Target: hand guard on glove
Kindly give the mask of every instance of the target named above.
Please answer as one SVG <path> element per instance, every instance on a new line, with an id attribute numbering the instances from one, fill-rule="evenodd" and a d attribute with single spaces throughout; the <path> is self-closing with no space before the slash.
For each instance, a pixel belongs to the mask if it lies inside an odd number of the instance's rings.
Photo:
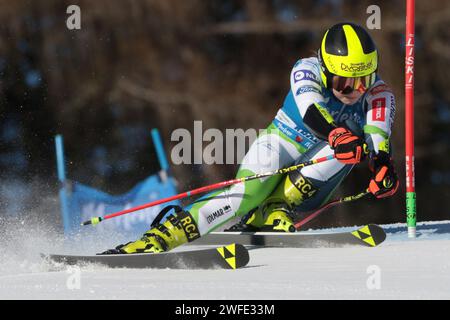
<path id="1" fill-rule="evenodd" d="M 372 178 L 369 184 L 369 191 L 377 198 L 383 198 L 388 197 L 394 195 L 398 188 L 399 184 L 398 177 L 389 154 L 381 150 L 377 155 L 371 155 L 369 162 L 369 167 L 372 173 Z"/>
<path id="2" fill-rule="evenodd" d="M 366 154 L 365 149 L 365 143 L 363 139 L 353 133 L 348 129 L 344 127 L 337 127 L 330 132 L 328 138 L 329 144 L 334 151 L 336 159 L 341 162 L 347 164 L 356 164 L 364 160 Z"/>

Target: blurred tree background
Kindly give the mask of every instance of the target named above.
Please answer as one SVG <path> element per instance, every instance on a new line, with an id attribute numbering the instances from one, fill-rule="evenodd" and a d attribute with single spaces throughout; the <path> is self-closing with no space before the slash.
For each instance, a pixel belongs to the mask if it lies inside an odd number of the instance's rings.
<path id="1" fill-rule="evenodd" d="M 381 30 L 370 30 L 379 48 L 381 61 L 380 74 L 396 93 L 397 109 L 394 133 L 395 160 L 403 185 L 395 197 L 381 201 L 365 200 L 337 208 L 315 221 L 311 226 L 347 225 L 367 222 L 384 223 L 405 221 L 404 175 L 404 50 L 405 1 L 327 0 L 100 0 L 94 1 L 32 0 L 0 0 L 0 93 L 0 216 L 18 214 L 43 214 L 41 208 L 58 223 L 59 217 L 54 140 L 55 133 L 64 135 L 69 177 L 114 194 L 123 193 L 147 176 L 159 170 L 150 135 L 151 128 L 159 127 L 168 153 L 175 144 L 170 141 L 171 132 L 179 127 L 192 131 L 194 119 L 203 121 L 203 129 L 218 128 L 224 132 L 226 128 L 265 128 L 274 117 L 289 89 L 289 73 L 298 58 L 314 55 L 326 28 L 337 22 L 350 21 L 365 25 L 368 15 L 365 9 L 374 3 L 381 8 Z M 416 178 L 419 220 L 448 219 L 450 200 L 450 161 L 447 157 L 450 148 L 450 87 L 445 66 L 450 63 L 450 3 L 437 0 L 416 2 Z M 171 167 L 180 191 L 233 177 L 237 169 L 237 165 L 181 165 Z M 365 187 L 369 176 L 366 168 L 357 168 L 339 191 L 340 195 L 354 193 Z M 81 7 L 81 30 L 70 30 L 66 28 L 67 7 L 73 3 Z M 50 204 L 42 205 L 51 198 Z"/>

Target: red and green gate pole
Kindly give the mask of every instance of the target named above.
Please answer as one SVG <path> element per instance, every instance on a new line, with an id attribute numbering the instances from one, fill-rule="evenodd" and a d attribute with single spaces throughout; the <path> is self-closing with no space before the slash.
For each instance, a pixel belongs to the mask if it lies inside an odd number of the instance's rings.
<path id="1" fill-rule="evenodd" d="M 415 19 L 414 15 L 415 11 L 415 0 L 406 0 L 406 35 L 405 39 L 406 43 L 405 68 L 405 145 L 406 167 L 406 206 L 408 233 L 409 238 L 416 238 L 416 202 L 415 181 L 414 158 L 414 41 L 415 33 L 414 29 L 415 23 Z"/>

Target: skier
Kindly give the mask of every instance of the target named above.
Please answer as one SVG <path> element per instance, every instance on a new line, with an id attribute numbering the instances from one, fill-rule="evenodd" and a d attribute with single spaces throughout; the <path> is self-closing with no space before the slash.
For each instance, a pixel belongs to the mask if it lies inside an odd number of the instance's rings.
<path id="1" fill-rule="evenodd" d="M 291 88 L 274 120 L 251 146 L 242 163 L 237 174 L 238 178 L 265 172 L 333 154 L 335 159 L 302 168 L 285 176 L 277 175 L 234 185 L 224 190 L 211 193 L 184 209 L 180 208 L 164 222 L 146 232 L 141 239 L 107 250 L 106 254 L 151 252 L 155 253 L 167 251 L 185 243 L 190 242 L 218 228 L 235 217 L 245 217 L 231 229 L 237 230 L 294 232 L 293 211 L 308 211 L 318 208 L 326 202 L 355 165 L 367 158 L 372 177 L 368 185 L 369 191 L 377 198 L 389 197 L 395 193 L 399 184 L 391 157 L 390 135 L 395 113 L 395 99 L 393 93 L 378 75 L 378 52 L 371 37 L 363 27 L 352 23 L 339 23 L 328 29 L 323 37 L 317 56 L 299 60 L 293 67 L 290 77 Z"/>

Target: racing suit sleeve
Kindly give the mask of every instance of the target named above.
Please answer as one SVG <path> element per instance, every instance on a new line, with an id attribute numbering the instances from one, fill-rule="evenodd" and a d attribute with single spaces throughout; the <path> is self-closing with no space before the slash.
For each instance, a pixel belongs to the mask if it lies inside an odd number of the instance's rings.
<path id="1" fill-rule="evenodd" d="M 325 108 L 326 100 L 323 94 L 324 87 L 320 75 L 319 65 L 314 63 L 312 59 L 305 59 L 299 61 L 292 70 L 290 80 L 292 93 L 299 112 L 304 124 L 310 132 L 320 139 L 327 140 L 329 132 L 335 128 L 335 125 L 332 117 Z"/>
<path id="2" fill-rule="evenodd" d="M 374 151 L 376 155 L 380 151 L 384 151 L 390 155 L 390 144 L 389 140 L 391 135 L 392 126 L 395 115 L 395 98 L 392 92 L 387 85 L 380 81 L 367 93 L 365 108 L 366 106 L 366 123 L 364 127 L 364 131 L 366 143 L 368 144 L 369 150 Z"/>

